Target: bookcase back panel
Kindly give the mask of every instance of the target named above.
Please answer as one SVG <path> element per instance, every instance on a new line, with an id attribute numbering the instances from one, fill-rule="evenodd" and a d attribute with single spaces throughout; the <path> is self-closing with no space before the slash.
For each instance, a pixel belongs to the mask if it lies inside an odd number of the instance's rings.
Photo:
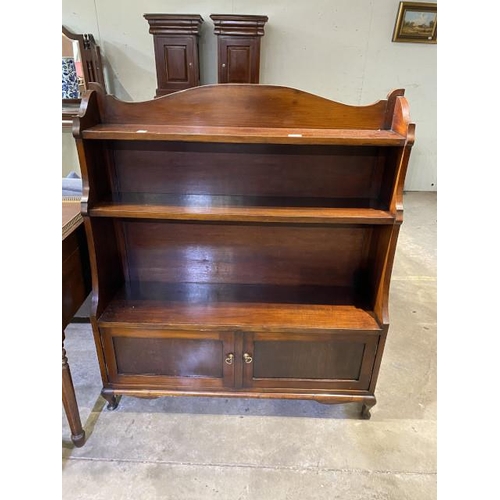
<path id="1" fill-rule="evenodd" d="M 315 285 L 353 287 L 356 283 L 363 265 L 365 249 L 371 235 L 371 228 L 364 226 L 344 226 L 340 227 L 224 224 L 199 223 L 143 222 L 123 220 L 124 243 L 130 281 L 148 281 L 159 282 L 268 284 L 277 285 Z"/>
<path id="2" fill-rule="evenodd" d="M 110 146 L 113 152 L 116 180 L 114 188 L 115 197 L 120 201 L 129 193 L 155 193 L 191 195 L 272 196 L 371 199 L 376 201 L 379 197 L 384 164 L 380 157 L 384 154 L 382 148 L 368 147 L 349 147 L 327 146 L 321 147 L 299 146 L 216 144 L 132 141 L 113 141 Z"/>

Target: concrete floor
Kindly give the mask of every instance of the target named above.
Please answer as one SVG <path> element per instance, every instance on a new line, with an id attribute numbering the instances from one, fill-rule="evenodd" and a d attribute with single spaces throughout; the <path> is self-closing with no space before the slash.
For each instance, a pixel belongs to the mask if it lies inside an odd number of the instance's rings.
<path id="1" fill-rule="evenodd" d="M 163 398 L 152 400 L 124 397 L 114 412 L 107 411 L 100 395 L 100 376 L 89 324 L 71 324 L 67 329 L 66 346 L 87 441 L 83 448 L 74 448 L 70 440 L 70 432 L 63 412 L 62 436 L 63 500 L 224 499 L 282 500 L 287 499 L 336 499 L 433 500 L 436 496 L 436 193 L 406 193 L 405 198 L 405 217 L 396 254 L 390 300 L 390 328 L 376 392 L 378 402 L 369 421 L 359 420 L 359 406 L 355 404 L 329 406 L 309 401 L 260 400 L 212 398 Z"/>

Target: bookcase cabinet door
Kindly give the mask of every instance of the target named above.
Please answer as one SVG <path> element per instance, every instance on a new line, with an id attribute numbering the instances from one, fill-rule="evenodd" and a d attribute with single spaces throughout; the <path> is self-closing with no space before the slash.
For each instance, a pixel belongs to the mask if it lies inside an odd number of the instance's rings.
<path id="1" fill-rule="evenodd" d="M 379 337 L 372 332 L 368 334 L 348 332 L 344 333 L 307 333 L 301 334 L 285 333 L 245 333 L 243 359 L 244 363 L 243 374 L 243 383 L 245 387 L 254 389 L 367 390 L 369 385 Z"/>
<path id="2" fill-rule="evenodd" d="M 110 383 L 117 386 L 193 390 L 229 388 L 234 386 L 234 337 L 233 333 L 175 331 L 135 328 L 101 327 L 100 331 L 103 339 L 104 350 Z"/>

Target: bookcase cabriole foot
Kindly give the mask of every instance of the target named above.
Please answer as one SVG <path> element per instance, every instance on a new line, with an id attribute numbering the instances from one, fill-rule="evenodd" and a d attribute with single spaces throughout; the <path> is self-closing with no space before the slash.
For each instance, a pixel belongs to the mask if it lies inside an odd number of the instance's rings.
<path id="1" fill-rule="evenodd" d="M 111 391 L 107 389 L 102 389 L 101 394 L 102 397 L 108 402 L 107 407 L 106 405 L 107 410 L 112 411 L 116 409 L 118 405 L 119 401 L 119 397 L 118 397 Z"/>
<path id="2" fill-rule="evenodd" d="M 366 106 L 351 106 L 287 87 L 231 83 L 196 87 L 145 102 L 125 103 L 105 93 L 99 85 L 92 83 L 73 125 L 83 179 L 82 211 L 89 243 L 93 288 L 91 320 L 108 409 L 117 408 L 117 396 L 209 396 L 315 400 L 324 404 L 355 403 L 362 405 L 361 416 L 368 419 L 376 400 L 374 395 L 389 326 L 388 302 L 390 281 L 399 228 L 402 222 L 404 181 L 415 128 L 410 122 L 408 104 L 401 89 L 392 91 L 385 99 Z"/>
<path id="3" fill-rule="evenodd" d="M 337 396 L 329 395 L 328 397 L 326 396 L 315 397 L 314 400 L 322 404 L 335 404 L 358 403 L 356 404 L 362 403 L 361 414 L 362 419 L 371 419 L 370 409 L 376 404 L 376 400 L 375 396 Z"/>
<path id="4" fill-rule="evenodd" d="M 370 410 L 375 406 L 376 402 L 376 399 L 373 395 L 373 397 L 365 401 L 362 406 L 361 411 L 361 418 L 367 420 L 371 419 L 371 414 Z"/>

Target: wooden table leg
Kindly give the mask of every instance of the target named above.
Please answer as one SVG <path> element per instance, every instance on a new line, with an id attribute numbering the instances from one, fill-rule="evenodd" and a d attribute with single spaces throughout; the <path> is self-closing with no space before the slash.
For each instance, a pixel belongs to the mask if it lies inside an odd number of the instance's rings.
<path id="1" fill-rule="evenodd" d="M 65 335 L 63 330 L 62 339 L 62 399 L 66 415 L 71 431 L 71 439 L 76 447 L 82 447 L 85 441 L 85 432 L 82 427 L 75 393 L 70 370 L 64 346 Z"/>

